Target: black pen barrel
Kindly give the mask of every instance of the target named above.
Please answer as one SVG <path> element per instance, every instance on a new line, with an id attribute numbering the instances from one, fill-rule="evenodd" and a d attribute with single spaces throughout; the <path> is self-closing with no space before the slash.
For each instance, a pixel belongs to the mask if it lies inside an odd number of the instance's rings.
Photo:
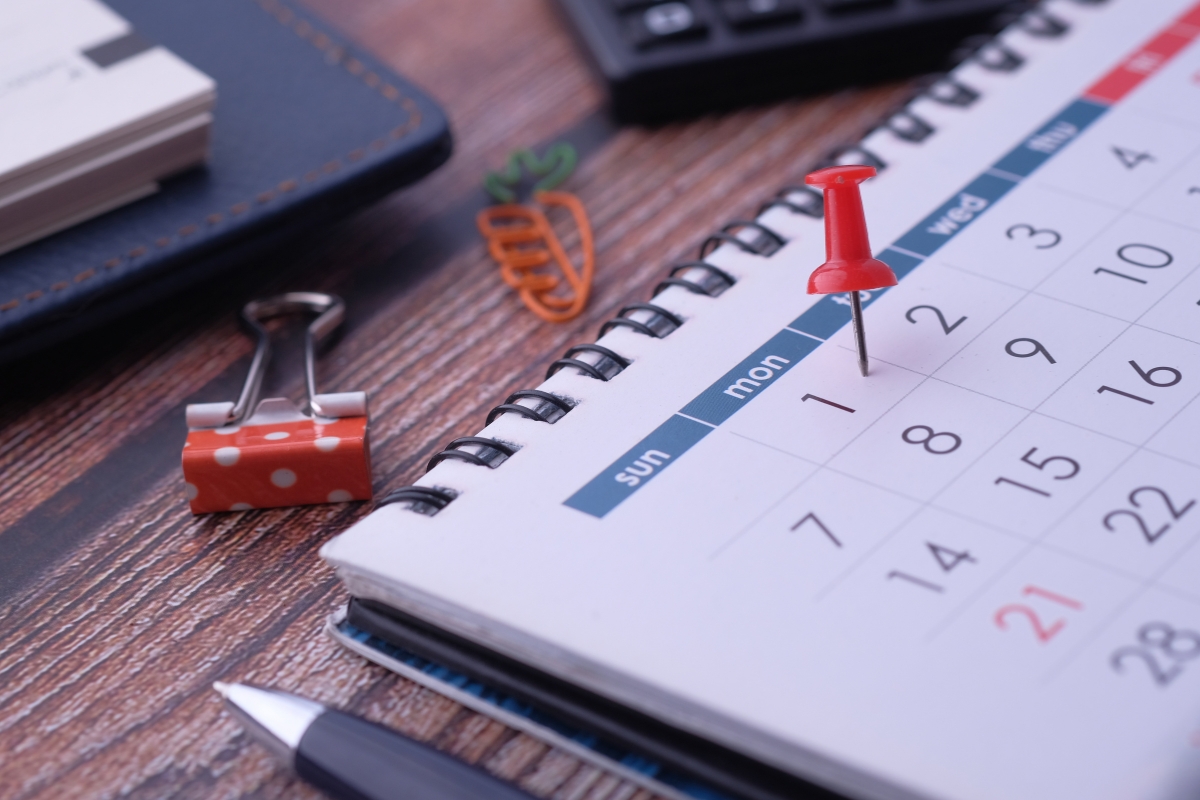
<path id="1" fill-rule="evenodd" d="M 481 770 L 425 745 L 367 721 L 335 711 L 326 711 L 315 719 L 302 736 L 295 754 L 295 769 L 300 776 L 339 800 L 522 800 L 531 800 L 529 795 Z"/>

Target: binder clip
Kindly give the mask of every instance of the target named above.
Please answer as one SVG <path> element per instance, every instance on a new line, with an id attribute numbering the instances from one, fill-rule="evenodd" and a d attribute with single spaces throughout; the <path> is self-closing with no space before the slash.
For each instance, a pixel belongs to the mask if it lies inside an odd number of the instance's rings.
<path id="1" fill-rule="evenodd" d="M 364 392 L 317 394 L 314 363 L 316 346 L 338 328 L 344 319 L 345 305 L 337 296 L 308 292 L 295 292 L 247 303 L 241 316 L 258 340 L 250 370 L 237 401 L 187 405 L 186 418 L 189 431 L 182 455 L 182 467 L 191 510 L 194 514 L 371 499 L 372 493 L 366 396 Z M 270 351 L 269 335 L 261 322 L 275 316 L 311 311 L 319 315 L 307 328 L 305 339 L 305 372 L 308 406 L 303 412 L 289 398 L 258 399 Z"/>

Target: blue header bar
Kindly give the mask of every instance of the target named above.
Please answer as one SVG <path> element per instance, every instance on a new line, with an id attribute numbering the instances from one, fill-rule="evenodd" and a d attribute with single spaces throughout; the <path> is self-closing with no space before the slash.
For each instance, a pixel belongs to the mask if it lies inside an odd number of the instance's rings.
<path id="1" fill-rule="evenodd" d="M 990 173 L 984 173 L 976 178 L 921 222 L 896 241 L 895 246 L 907 251 L 928 257 L 957 234 L 1016 185 L 1015 181 L 1000 177 Z"/>
<path id="2" fill-rule="evenodd" d="M 602 518 L 639 488 L 672 463 L 715 428 L 675 414 L 564 502 L 566 505 L 598 518 Z"/>
<path id="3" fill-rule="evenodd" d="M 762 392 L 779 376 L 786 372 L 819 346 L 821 342 L 788 330 L 779 332 L 683 408 L 680 413 L 716 425 L 723 423 L 757 394 Z"/>
<path id="4" fill-rule="evenodd" d="M 1109 106 L 1086 100 L 1077 100 L 1069 105 L 1016 148 L 995 163 L 994 168 L 1021 177 L 1027 177 L 1056 153 L 1067 145 L 1108 110 Z"/>

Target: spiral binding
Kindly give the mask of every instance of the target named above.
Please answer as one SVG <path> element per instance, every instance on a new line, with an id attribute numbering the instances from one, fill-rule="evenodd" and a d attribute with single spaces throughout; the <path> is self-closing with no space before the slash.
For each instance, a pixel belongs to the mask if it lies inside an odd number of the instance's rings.
<path id="1" fill-rule="evenodd" d="M 589 376 L 606 382 L 629 366 L 631 362 L 613 351 L 597 344 L 588 343 L 574 346 L 567 350 L 563 358 L 556 360 L 548 367 L 546 375 L 547 379 L 563 367 L 574 367 Z M 595 353 L 601 357 L 596 363 L 587 363 L 573 357 L 582 352 L 590 352 Z M 492 419 L 496 408 L 488 418 Z M 550 422 L 557 420 L 544 420 Z"/>
<path id="2" fill-rule="evenodd" d="M 756 220 L 736 219 L 705 239 L 700 248 L 698 259 L 675 264 L 651 292 L 651 300 L 670 287 L 679 287 L 696 294 L 717 298 L 736 283 L 735 277 L 704 260 L 719 247 L 727 243 L 754 255 L 770 257 L 787 243 L 787 238 Z M 936 127 L 910 110 L 911 103 L 922 97 L 946 106 L 966 108 L 978 101 L 982 93 L 956 79 L 951 71 L 928 80 L 905 105 L 867 133 L 863 141 L 882 128 L 905 142 L 921 143 L 936 133 Z M 511 412 L 539 423 L 554 424 L 576 405 L 571 399 L 534 388 L 515 391 L 487 414 L 486 425 Z M 607 383 L 631 364 L 630 360 L 599 344 L 586 343 L 573 346 L 547 368 L 546 378 L 567 367 L 585 376 Z M 598 339 L 619 326 L 653 338 L 664 338 L 685 323 L 681 317 L 651 302 L 629 303 L 600 327 Z M 451 459 L 495 469 L 510 458 L 519 448 L 496 439 L 474 436 L 455 439 L 429 460 L 426 473 L 443 461 Z M 950 59 L 959 64 L 970 61 L 992 72 L 1011 73 L 1020 69 L 1027 60 L 995 37 L 986 35 L 965 40 Z M 407 502 L 412 511 L 433 516 L 457 498 L 458 492 L 450 488 L 409 485 L 388 493 L 376 506 Z M 775 207 L 817 219 L 824 217 L 822 193 L 806 185 L 788 185 L 759 208 L 756 217 Z M 1070 29 L 1067 22 L 1041 9 L 1033 7 L 1002 21 L 1038 38 L 1059 38 Z M 882 173 L 889 164 L 859 143 L 835 150 L 816 167 L 850 164 L 869 164 Z M 1073 0 L 1080 5 L 1099 5 L 1106 0 Z M 591 363 L 576 357 L 586 352 L 595 356 Z M 643 311 L 643 317 L 635 320 L 628 315 Z"/>
<path id="3" fill-rule="evenodd" d="M 410 485 L 392 491 L 387 494 L 376 503 L 375 509 L 392 504 L 405 502 L 409 503 L 410 510 L 430 516 L 435 515 L 456 498 L 457 493 L 446 489 Z"/>

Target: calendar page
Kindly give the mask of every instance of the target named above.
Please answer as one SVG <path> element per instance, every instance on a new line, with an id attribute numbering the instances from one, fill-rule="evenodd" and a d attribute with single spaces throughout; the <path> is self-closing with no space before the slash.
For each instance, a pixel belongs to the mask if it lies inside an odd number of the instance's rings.
<path id="1" fill-rule="evenodd" d="M 766 259 L 726 244 L 708 258 L 738 281 L 717 299 L 670 288 L 654 299 L 685 322 L 663 340 L 616 328 L 599 342 L 633 363 L 607 383 L 565 368 L 540 387 L 578 404 L 553 426 L 503 413 L 481 433 L 521 448 L 496 470 L 447 460 L 420 482 L 458 495 L 436 517 L 385 506 L 325 548 L 352 593 L 386 602 L 472 640 L 855 798 L 1194 798 L 1200 795 L 1200 219 L 1200 8 L 1190 0 L 1043 6 L 1070 29 L 1058 39 L 1014 27 L 997 42 L 1024 62 L 1009 73 L 968 62 L 952 77 L 980 94 L 969 107 L 918 99 L 910 110 L 937 130 L 919 145 L 880 131 L 862 144 L 888 165 L 862 188 L 872 243 L 901 279 L 896 287 L 864 297 L 871 374 L 857 373 L 847 297 L 806 295 L 807 275 L 824 261 L 822 222 L 776 206 L 759 218 L 788 244 Z"/>

